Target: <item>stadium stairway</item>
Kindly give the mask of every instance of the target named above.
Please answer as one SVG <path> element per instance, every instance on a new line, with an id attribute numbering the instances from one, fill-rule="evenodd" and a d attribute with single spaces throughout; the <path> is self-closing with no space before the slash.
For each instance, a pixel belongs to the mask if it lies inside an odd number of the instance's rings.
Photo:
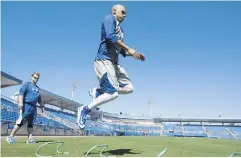
<path id="1" fill-rule="evenodd" d="M 203 126 L 202 126 L 207 135 L 208 139 L 210 136 L 210 135 L 206 128 Z"/>
<path id="2" fill-rule="evenodd" d="M 68 121 L 69 120 L 66 120 L 56 116 L 57 115 L 53 115 L 53 114 L 49 112 L 45 112 L 45 115 L 47 115 L 53 119 L 59 122 L 60 122 L 66 126 L 72 129 L 77 130 L 79 129 L 78 125 Z"/>
<path id="3" fill-rule="evenodd" d="M 58 117 L 56 117 L 45 111 L 44 113 L 40 112 L 40 109 L 38 109 L 38 113 L 39 115 L 47 118 L 50 119 L 54 120 L 61 123 L 62 124 L 68 127 L 69 128 L 74 129 L 78 129 L 78 127 L 75 127 L 78 125 L 74 126 L 66 121 Z"/>
<path id="4" fill-rule="evenodd" d="M 236 139 L 240 139 L 228 128 L 225 129 Z"/>
<path id="5" fill-rule="evenodd" d="M 181 125 L 182 133 L 183 136 L 185 132 L 183 125 Z"/>
<path id="6" fill-rule="evenodd" d="M 164 129 L 163 124 L 161 124 L 160 131 L 160 136 L 163 136 L 164 130 L 163 131 L 163 127 Z"/>

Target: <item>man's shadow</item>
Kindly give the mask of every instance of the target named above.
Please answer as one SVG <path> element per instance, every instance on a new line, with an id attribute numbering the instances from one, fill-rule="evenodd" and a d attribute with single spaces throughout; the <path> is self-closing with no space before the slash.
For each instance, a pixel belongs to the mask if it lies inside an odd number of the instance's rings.
<path id="1" fill-rule="evenodd" d="M 108 150 L 101 153 L 104 155 L 106 154 L 111 155 L 123 155 L 127 154 L 132 155 L 139 154 L 143 153 L 141 151 L 137 151 L 132 149 L 116 149 L 112 150 Z M 89 155 L 94 154 L 99 154 L 99 152 L 93 152 L 89 153 Z M 85 155 L 87 153 L 86 151 Z"/>
<path id="2" fill-rule="evenodd" d="M 45 143 L 50 142 L 57 142 L 59 141 L 47 140 L 42 140 L 35 142 L 38 143 L 44 143 L 47 142 Z"/>
<path id="3" fill-rule="evenodd" d="M 118 155 L 131 154 L 131 155 L 134 154 L 132 155 L 138 154 L 142 154 L 140 153 L 142 152 L 131 149 L 114 149 L 116 150 L 112 150 L 104 151 L 103 154 L 106 153 L 113 155 Z"/>

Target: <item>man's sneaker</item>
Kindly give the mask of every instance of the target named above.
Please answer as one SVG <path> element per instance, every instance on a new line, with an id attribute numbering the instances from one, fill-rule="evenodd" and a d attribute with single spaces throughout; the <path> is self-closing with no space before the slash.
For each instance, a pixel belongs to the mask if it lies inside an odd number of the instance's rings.
<path id="1" fill-rule="evenodd" d="M 80 106 L 82 107 L 78 107 L 78 111 L 77 122 L 81 130 L 83 130 L 85 128 L 85 124 L 87 119 L 87 115 L 89 112 L 90 111 L 87 106 Z"/>
<path id="2" fill-rule="evenodd" d="M 15 137 L 10 136 L 6 137 L 5 141 L 6 140 L 9 144 L 15 144 L 16 142 L 14 138 Z"/>
<path id="3" fill-rule="evenodd" d="M 97 97 L 97 88 L 92 88 L 94 89 L 90 89 L 89 92 L 89 96 L 91 96 L 94 101 Z"/>
<path id="4" fill-rule="evenodd" d="M 89 90 L 89 96 L 93 97 L 92 98 L 92 102 L 93 101 L 99 96 L 97 90 L 99 88 L 93 88 Z M 99 109 L 97 106 L 96 108 L 97 112 Z"/>
<path id="5" fill-rule="evenodd" d="M 29 139 L 25 142 L 28 144 L 36 144 L 34 143 L 38 142 L 33 139 Z"/>

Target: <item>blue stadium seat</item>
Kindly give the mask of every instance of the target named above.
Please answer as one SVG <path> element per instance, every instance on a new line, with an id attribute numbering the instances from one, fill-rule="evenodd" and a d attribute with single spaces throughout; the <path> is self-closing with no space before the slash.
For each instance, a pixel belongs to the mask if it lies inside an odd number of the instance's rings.
<path id="1" fill-rule="evenodd" d="M 13 121 L 15 122 L 18 118 L 19 114 L 16 112 L 17 104 L 14 104 L 16 103 L 10 101 L 3 98 L 1 98 L 1 120 L 8 121 Z M 66 126 L 54 120 L 45 118 L 46 117 L 42 117 L 38 115 L 37 114 L 37 118 L 34 120 L 34 124 L 43 125 L 47 125 L 60 128 L 67 128 Z"/>

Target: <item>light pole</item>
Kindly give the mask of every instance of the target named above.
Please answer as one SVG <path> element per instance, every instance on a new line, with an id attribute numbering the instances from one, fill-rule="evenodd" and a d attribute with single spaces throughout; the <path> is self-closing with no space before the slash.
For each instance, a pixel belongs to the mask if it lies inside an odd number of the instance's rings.
<path id="1" fill-rule="evenodd" d="M 148 102 L 149 113 L 150 119 L 152 116 L 152 106 L 151 108 L 152 101 L 150 99 Z"/>
<path id="2" fill-rule="evenodd" d="M 74 94 L 74 92 L 77 87 L 77 81 L 73 80 L 75 81 L 72 81 L 72 91 L 71 100 L 73 100 Z"/>

